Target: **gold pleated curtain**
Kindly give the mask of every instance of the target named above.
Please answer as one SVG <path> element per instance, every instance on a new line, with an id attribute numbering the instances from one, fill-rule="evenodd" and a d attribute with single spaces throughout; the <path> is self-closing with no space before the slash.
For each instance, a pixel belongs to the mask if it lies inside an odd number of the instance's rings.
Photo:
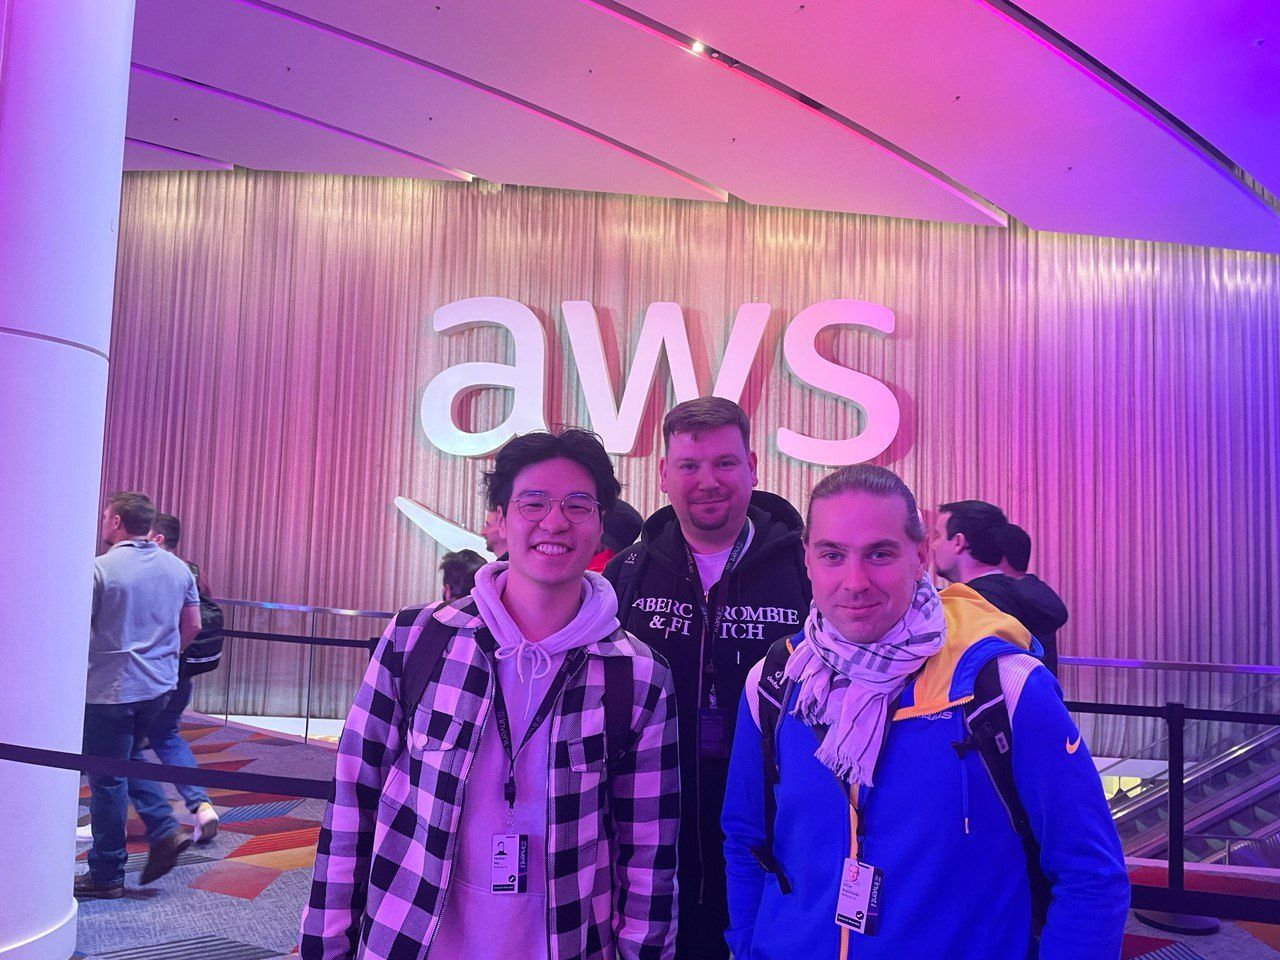
<path id="1" fill-rule="evenodd" d="M 443 455 L 427 441 L 417 417 L 423 387 L 445 366 L 472 360 L 512 361 L 506 335 L 494 327 L 436 335 L 429 324 L 436 307 L 468 296 L 507 296 L 531 307 L 549 332 L 549 420 L 589 425 L 559 312 L 563 299 L 595 304 L 618 385 L 649 303 L 672 300 L 683 307 L 696 353 L 715 371 L 738 305 L 753 300 L 773 305 L 771 324 L 745 393 L 764 487 L 802 504 L 822 470 L 778 454 L 773 434 L 782 426 L 835 438 L 860 429 L 856 408 L 794 380 L 781 356 L 781 329 L 803 306 L 837 296 L 875 301 L 895 311 L 893 336 L 847 331 L 819 341 L 830 358 L 888 383 L 904 412 L 900 436 L 879 461 L 901 473 L 926 506 L 969 496 L 997 502 L 1034 537 L 1033 569 L 1064 595 L 1073 616 L 1059 643 L 1067 655 L 1259 663 L 1280 662 L 1280 610 L 1271 587 L 1280 579 L 1280 257 L 1232 251 L 807 211 L 473 184 L 237 171 L 126 174 L 123 191 L 103 489 L 143 489 L 186 524 L 180 552 L 202 564 L 218 596 L 387 610 L 437 596 L 439 547 L 396 512 L 393 497 L 407 495 L 476 530 L 483 518 L 477 483 L 485 463 Z M 237 643 L 230 672 L 203 678 L 196 705 L 239 713 L 302 714 L 321 716 L 344 716 L 366 658 L 360 653 L 248 642 Z M 1260 680 L 1077 668 L 1064 673 L 1068 696 L 1152 702 L 1170 696 L 1222 706 L 1261 686 Z M 625 497 L 644 512 L 659 506 L 654 433 L 666 403 L 664 365 L 633 456 L 617 461 Z M 236 627 L 354 636 L 377 631 L 377 623 L 238 612 Z M 471 409 L 476 426 L 494 425 L 506 414 L 510 396 L 486 390 Z M 1101 722 L 1092 731 L 1112 755 L 1142 740 Z"/>

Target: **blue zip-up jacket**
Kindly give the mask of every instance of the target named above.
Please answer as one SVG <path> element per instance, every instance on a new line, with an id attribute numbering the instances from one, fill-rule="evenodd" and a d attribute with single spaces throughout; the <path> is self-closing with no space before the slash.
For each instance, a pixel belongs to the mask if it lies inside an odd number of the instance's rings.
<path id="1" fill-rule="evenodd" d="M 1023 849 L 979 756 L 970 750 L 962 760 L 951 744 L 966 739 L 962 705 L 971 698 L 978 669 L 997 656 L 1011 717 L 1014 774 L 1020 796 L 1041 847 L 1041 865 L 1052 886 L 1052 898 L 1039 946 L 1039 960 L 1115 960 L 1119 955 L 1129 900 L 1128 880 L 1116 831 L 1092 760 L 1064 706 L 1056 679 L 1025 650 L 1036 645 L 1016 622 L 995 610 L 970 589 L 959 585 L 942 593 L 948 633 L 945 647 L 909 685 L 889 726 L 870 789 L 861 790 L 858 809 L 859 859 L 883 871 L 880 925 L 874 936 L 847 933 L 834 922 L 840 871 L 851 850 L 851 810 L 843 788 L 814 755 L 817 741 L 813 730 L 793 715 L 794 693 L 777 726 L 776 755 L 779 771 L 774 852 L 793 888 L 786 896 L 749 851 L 763 839 L 763 775 L 754 699 L 760 668 L 752 674 L 740 706 L 723 817 L 730 919 L 727 941 L 736 960 L 1024 960 L 1030 955 L 1030 893 Z"/>

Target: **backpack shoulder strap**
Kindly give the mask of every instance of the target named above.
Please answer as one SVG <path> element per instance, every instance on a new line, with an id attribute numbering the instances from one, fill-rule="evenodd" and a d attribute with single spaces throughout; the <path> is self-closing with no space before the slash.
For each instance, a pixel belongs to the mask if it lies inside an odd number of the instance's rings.
<path id="1" fill-rule="evenodd" d="M 632 727 L 633 675 L 631 658 L 621 656 L 606 656 L 604 660 L 604 701 L 606 749 L 606 765 L 612 770 L 633 747 L 636 737 Z"/>
<path id="2" fill-rule="evenodd" d="M 406 727 L 436 672 L 451 638 L 456 633 L 456 629 L 436 619 L 434 612 L 422 607 L 411 607 L 400 611 L 396 619 L 397 628 L 411 628 L 425 612 L 427 618 L 422 630 L 416 641 L 405 657 L 400 685 L 400 704 L 402 721 Z"/>
<path id="3" fill-rule="evenodd" d="M 784 637 L 775 642 L 770 648 L 764 659 L 757 691 L 761 757 L 763 772 L 764 834 L 762 842 L 750 851 L 761 867 L 776 877 L 781 894 L 788 894 L 791 890 L 790 884 L 774 852 L 774 837 L 777 809 L 775 789 L 780 779 L 776 758 L 776 733 L 783 709 L 790 697 L 791 682 L 785 678 L 785 667 L 791 653 L 790 637 Z"/>
<path id="4" fill-rule="evenodd" d="M 1050 885 L 1040 865 L 1040 847 L 1018 793 L 1013 768 L 1013 738 L 1009 706 L 1002 686 L 998 658 L 993 658 L 980 669 L 975 681 L 973 699 L 963 707 L 968 736 L 964 743 L 955 745 L 961 757 L 970 749 L 977 752 L 1023 846 L 1031 892 L 1033 936 L 1038 937 L 1045 923 L 1050 896 Z"/>

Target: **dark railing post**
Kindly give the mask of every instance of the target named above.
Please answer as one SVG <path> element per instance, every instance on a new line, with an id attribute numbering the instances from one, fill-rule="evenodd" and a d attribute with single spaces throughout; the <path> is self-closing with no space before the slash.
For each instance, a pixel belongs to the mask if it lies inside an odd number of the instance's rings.
<path id="1" fill-rule="evenodd" d="M 1168 890 L 1175 895 L 1184 891 L 1185 775 L 1185 736 L 1186 705 L 1180 702 L 1168 702 L 1163 710 L 1168 730 L 1168 819 L 1167 827 Z M 1220 926 L 1219 921 L 1213 918 L 1165 911 L 1134 911 L 1138 919 L 1157 929 L 1191 935 L 1207 935 L 1217 932 Z"/>
<path id="2" fill-rule="evenodd" d="M 1184 866 L 1185 798 L 1184 789 L 1185 767 L 1185 703 L 1171 702 L 1166 705 L 1166 718 L 1169 740 L 1168 759 L 1169 805 L 1168 834 L 1168 884 L 1171 889 L 1178 891 L 1184 890 Z"/>
<path id="3" fill-rule="evenodd" d="M 309 728 L 311 712 L 312 688 L 314 665 L 314 658 L 316 646 L 313 642 L 307 645 L 307 658 L 306 691 L 304 714 L 304 743 L 309 742 Z M 316 634 L 315 621 L 315 613 L 310 614 L 310 633 L 313 638 Z"/>

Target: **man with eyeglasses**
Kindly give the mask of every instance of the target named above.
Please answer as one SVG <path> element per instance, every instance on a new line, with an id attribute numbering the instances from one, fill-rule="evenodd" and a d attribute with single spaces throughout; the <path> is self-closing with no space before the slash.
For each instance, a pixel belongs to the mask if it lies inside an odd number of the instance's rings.
<path id="1" fill-rule="evenodd" d="M 511 559 L 481 567 L 471 594 L 451 602 L 403 610 L 387 628 L 357 696 L 340 741 L 333 795 L 319 838 L 312 891 L 303 918 L 300 951 L 304 960 L 435 958 L 443 960 L 605 957 L 664 960 L 674 955 L 676 838 L 681 807 L 674 693 L 666 661 L 619 627 L 615 593 L 604 577 L 586 571 L 620 488 L 599 438 L 580 429 L 519 436 L 500 450 L 485 489 Z"/>
<path id="2" fill-rule="evenodd" d="M 736 707 L 747 673 L 777 639 L 794 634 L 808 611 L 811 593 L 803 564 L 801 516 L 789 502 L 774 494 L 756 491 L 756 456 L 749 447 L 749 421 L 739 405 L 721 397 L 704 397 L 681 403 L 668 412 L 663 424 L 665 454 L 659 464 L 661 489 L 672 501 L 645 522 L 640 543 L 621 552 L 604 570 L 618 593 L 621 625 L 667 658 L 675 679 L 681 740 L 680 919 L 676 954 L 683 960 L 714 960 L 728 956 L 724 935 L 728 922 L 720 814 L 726 780 Z"/>

